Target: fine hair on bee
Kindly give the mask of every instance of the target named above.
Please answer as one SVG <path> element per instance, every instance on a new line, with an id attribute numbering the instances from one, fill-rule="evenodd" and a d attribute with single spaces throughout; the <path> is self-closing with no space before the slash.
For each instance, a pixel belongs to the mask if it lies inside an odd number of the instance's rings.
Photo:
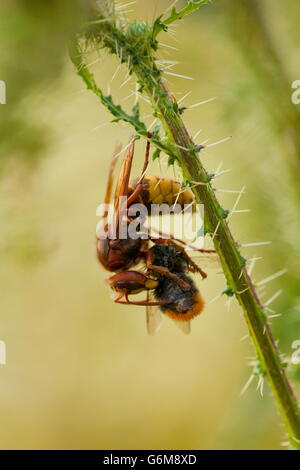
<path id="1" fill-rule="evenodd" d="M 155 276 L 160 281 L 154 291 L 154 297 L 157 302 L 169 301 L 169 304 L 160 304 L 160 311 L 175 320 L 184 321 L 188 321 L 200 314 L 204 307 L 204 302 L 196 285 L 191 277 L 187 273 L 189 269 L 189 260 L 185 257 L 184 253 L 179 250 L 173 244 L 164 244 L 160 245 L 154 245 L 150 249 L 153 261 L 152 265 L 166 268 L 179 279 L 180 279 L 190 287 L 188 289 L 184 289 L 173 279 L 163 274 L 159 274 L 150 269 L 148 273 Z"/>
<path id="2" fill-rule="evenodd" d="M 190 285 L 190 290 L 185 291 L 173 280 L 165 276 L 161 278 L 158 285 L 154 291 L 154 297 L 156 301 L 168 301 L 171 303 L 160 305 L 160 310 L 167 316 L 178 321 L 188 321 L 200 314 L 204 307 L 204 302 L 194 282 L 191 277 L 181 272 L 174 272 L 177 276 Z"/>
<path id="3" fill-rule="evenodd" d="M 174 245 L 168 243 L 152 246 L 149 250 L 152 256 L 153 260 L 153 265 L 160 266 L 164 267 L 168 269 L 172 272 L 183 273 L 187 271 L 188 267 L 188 260 L 185 258 L 183 253 L 177 249 Z"/>

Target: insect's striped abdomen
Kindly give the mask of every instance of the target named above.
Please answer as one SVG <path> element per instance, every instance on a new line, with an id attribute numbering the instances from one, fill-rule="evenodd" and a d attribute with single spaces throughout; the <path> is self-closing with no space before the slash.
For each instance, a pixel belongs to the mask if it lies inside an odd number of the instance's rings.
<path id="1" fill-rule="evenodd" d="M 194 196 L 192 192 L 189 188 L 183 190 L 178 182 L 169 178 L 162 178 L 155 176 L 150 175 L 146 175 L 141 182 L 143 186 L 143 190 L 141 194 L 141 197 L 145 205 L 154 204 L 167 204 L 171 206 L 176 203 L 182 206 L 192 204 L 194 201 Z"/>

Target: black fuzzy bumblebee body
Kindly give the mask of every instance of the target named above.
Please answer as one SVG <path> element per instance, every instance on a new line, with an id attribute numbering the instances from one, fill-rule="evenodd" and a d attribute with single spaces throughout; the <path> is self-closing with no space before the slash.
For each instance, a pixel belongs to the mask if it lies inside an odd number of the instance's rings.
<path id="1" fill-rule="evenodd" d="M 170 244 L 165 244 L 161 245 L 154 245 L 150 250 L 153 257 L 153 264 L 167 269 L 187 284 L 191 288 L 184 289 L 174 280 L 167 276 L 155 273 L 156 278 L 160 281 L 154 292 L 154 296 L 157 301 L 169 301 L 169 304 L 161 305 L 160 309 L 163 313 L 172 318 L 177 320 L 188 321 L 197 315 L 202 311 L 204 304 L 203 300 L 192 278 L 187 274 L 189 265 L 182 252 Z M 154 274 L 150 270 L 149 274 Z"/>
<path id="2" fill-rule="evenodd" d="M 165 267 L 170 271 L 174 273 L 185 273 L 188 269 L 188 262 L 185 258 L 182 252 L 177 249 L 176 247 L 171 244 L 165 244 L 161 245 L 155 245 L 150 248 L 151 255 L 153 256 L 153 264 L 157 266 Z"/>

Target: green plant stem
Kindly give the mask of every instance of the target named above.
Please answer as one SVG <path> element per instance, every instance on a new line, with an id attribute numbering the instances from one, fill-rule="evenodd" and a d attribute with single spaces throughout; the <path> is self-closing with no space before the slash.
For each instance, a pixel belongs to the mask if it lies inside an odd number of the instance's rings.
<path id="1" fill-rule="evenodd" d="M 232 235 L 226 220 L 222 217 L 223 211 L 215 196 L 212 186 L 209 184 L 196 186 L 194 190 L 197 199 L 204 204 L 207 223 L 207 230 L 214 235 L 214 244 L 221 261 L 228 285 L 235 295 L 243 310 L 246 321 L 259 358 L 264 371 L 268 377 L 271 388 L 273 392 L 293 446 L 300 449 L 300 416 L 298 403 L 288 380 L 281 360 L 279 351 L 276 345 L 262 307 L 256 294 L 255 289 L 245 267 L 237 245 Z M 173 109 L 172 103 L 174 99 L 161 79 L 154 87 L 152 79 L 148 80 L 138 66 L 135 72 L 140 81 L 147 83 L 146 89 L 148 96 L 157 108 L 166 131 L 178 149 L 178 162 L 182 169 L 184 178 L 191 181 L 200 182 L 208 181 L 209 177 L 194 149 L 195 145 L 186 128 L 181 117 Z"/>
<path id="2" fill-rule="evenodd" d="M 199 1 L 188 0 L 187 3 L 181 10 L 177 11 L 175 7 L 173 7 L 170 15 L 162 21 L 160 16 L 157 21 L 154 25 L 154 29 L 153 34 L 155 38 L 160 31 L 165 29 L 169 25 L 175 22 L 175 21 L 183 19 L 186 16 L 192 13 L 208 3 L 209 0 L 197 0 Z"/>
<path id="3" fill-rule="evenodd" d="M 130 63 L 130 72 L 135 74 L 141 88 L 151 102 L 153 107 L 155 116 L 159 117 L 164 128 L 167 139 L 163 149 L 176 160 L 182 170 L 185 181 L 200 183 L 193 188 L 197 201 L 203 203 L 205 208 L 206 227 L 206 233 L 211 235 L 216 250 L 219 255 L 228 286 L 228 294 L 235 295 L 242 308 L 248 328 L 256 350 L 260 366 L 260 372 L 267 376 L 287 431 L 291 443 L 294 448 L 300 449 L 300 413 L 297 401 L 285 372 L 285 366 L 281 360 L 280 353 L 273 338 L 265 313 L 256 293 L 255 288 L 245 266 L 245 261 L 240 253 L 238 245 L 232 235 L 226 220 L 228 212 L 223 209 L 215 197 L 215 193 L 210 183 L 211 177 L 206 171 L 199 158 L 199 150 L 190 136 L 184 124 L 180 110 L 173 95 L 168 90 L 155 63 L 155 56 L 145 53 L 141 60 L 136 60 L 136 49 L 130 42 L 130 37 L 114 23 L 110 22 L 106 27 L 102 45 L 108 48 L 110 53 L 116 54 L 120 61 Z M 79 45 L 75 43 L 71 50 L 71 56 L 79 74 L 91 90 L 101 99 L 102 103 L 110 109 L 111 100 L 107 103 L 103 98 L 103 94 L 97 86 L 91 73 L 88 68 L 83 62 Z M 161 145 L 159 138 L 156 144 Z M 143 128 L 141 134 L 145 136 Z M 130 124 L 136 125 L 127 119 Z"/>
<path id="4" fill-rule="evenodd" d="M 288 380 L 269 326 L 262 307 L 256 294 L 255 289 L 245 267 L 237 245 L 233 238 L 226 220 L 222 219 L 219 214 L 223 212 L 217 200 L 210 184 L 200 185 L 193 189 L 199 202 L 203 202 L 208 225 L 208 229 L 211 234 L 215 234 L 213 241 L 221 261 L 228 284 L 234 293 L 242 308 L 253 341 L 264 372 L 268 375 L 270 385 L 287 428 L 289 436 L 294 447 L 300 448 L 300 416 L 298 404 Z M 172 137 L 174 143 L 180 146 L 178 153 L 178 162 L 182 169 L 185 178 L 196 182 L 207 181 L 208 176 L 200 161 L 193 150 L 194 144 L 184 125 L 182 118 L 172 111 L 166 112 L 173 98 L 168 92 L 166 97 L 157 104 L 166 130 Z M 161 81 L 156 87 L 161 91 L 167 91 L 165 86 Z M 147 96 L 151 97 L 153 90 L 149 87 Z M 191 150 L 183 150 L 184 147 Z"/>

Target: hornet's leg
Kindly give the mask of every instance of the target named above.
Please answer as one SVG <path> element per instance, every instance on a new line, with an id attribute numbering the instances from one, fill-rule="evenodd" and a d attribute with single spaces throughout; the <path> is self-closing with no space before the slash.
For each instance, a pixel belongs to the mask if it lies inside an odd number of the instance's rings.
<path id="1" fill-rule="evenodd" d="M 193 250 L 193 251 L 197 251 L 201 253 L 212 254 L 216 253 L 216 250 L 212 249 L 204 249 L 195 247 L 191 244 L 188 243 L 183 240 L 175 238 L 172 237 L 171 234 L 166 234 L 159 230 L 156 230 L 155 228 L 155 232 L 157 232 L 161 238 L 171 241 L 169 240 L 171 240 L 179 243 Z"/>
<path id="2" fill-rule="evenodd" d="M 141 301 L 130 301 L 128 297 L 128 294 L 122 294 L 122 295 L 113 301 L 116 303 L 117 303 L 125 305 L 129 305 L 146 306 L 155 306 L 166 305 L 171 303 L 173 302 L 165 301 L 152 302 L 146 299 L 147 300 Z M 120 300 L 124 295 L 126 300 L 127 301 L 122 301 Z"/>
<path id="3" fill-rule="evenodd" d="M 152 239 L 150 240 L 157 244 L 172 244 L 176 249 L 182 253 L 187 262 L 189 267 L 189 271 L 194 273 L 197 272 L 201 275 L 204 280 L 207 276 L 207 274 L 192 260 L 183 247 L 172 239 Z"/>
<path id="4" fill-rule="evenodd" d="M 153 256 L 150 252 L 146 253 L 146 264 L 147 268 L 159 274 L 167 277 L 171 279 L 177 283 L 184 291 L 187 291 L 191 289 L 190 285 L 175 274 L 171 272 L 168 268 L 162 266 L 158 266 L 153 264 Z"/>

